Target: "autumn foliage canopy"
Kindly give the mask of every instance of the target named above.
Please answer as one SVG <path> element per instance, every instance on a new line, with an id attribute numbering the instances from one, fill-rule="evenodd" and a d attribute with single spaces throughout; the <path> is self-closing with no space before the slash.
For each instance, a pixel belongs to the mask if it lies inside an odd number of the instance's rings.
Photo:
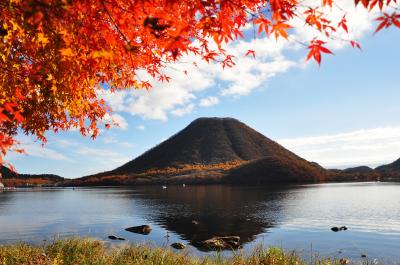
<path id="1" fill-rule="evenodd" d="M 171 78 L 162 71 L 170 64 L 178 61 L 185 55 L 190 54 L 201 60 L 220 63 L 224 67 L 234 67 L 234 58 L 223 49 L 225 44 L 245 37 L 244 32 L 249 25 L 255 30 L 254 39 L 259 35 L 268 35 L 272 40 L 281 38 L 291 41 L 291 20 L 295 17 L 304 19 L 304 26 L 319 33 L 307 43 L 301 43 L 307 51 L 304 58 L 321 63 L 321 55 L 332 53 L 325 45 L 335 37 L 335 32 L 348 30 L 345 10 L 340 22 L 329 20 L 329 13 L 334 9 L 341 9 L 334 0 L 310 1 L 286 0 L 123 0 L 5 0 L 0 3 L 0 164 L 7 151 L 17 150 L 15 138 L 19 133 L 32 134 L 45 143 L 45 132 L 78 128 L 83 135 L 97 136 L 100 126 L 110 127 L 108 123 L 104 123 L 104 116 L 111 111 L 100 95 L 106 89 L 113 91 L 120 89 L 150 89 L 154 80 L 168 82 Z M 355 5 L 361 5 L 368 10 L 379 9 L 381 14 L 377 19 L 376 32 L 393 25 L 400 28 L 400 15 L 396 0 L 355 0 Z M 355 40 L 345 39 L 351 46 L 360 48 L 360 44 Z M 244 56 L 256 57 L 257 51 L 249 50 Z"/>

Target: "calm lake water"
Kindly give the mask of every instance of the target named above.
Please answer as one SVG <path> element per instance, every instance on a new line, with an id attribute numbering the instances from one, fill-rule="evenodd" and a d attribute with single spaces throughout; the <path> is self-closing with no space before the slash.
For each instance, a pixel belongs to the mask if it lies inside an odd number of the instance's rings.
<path id="1" fill-rule="evenodd" d="M 148 243 L 163 246 L 176 242 L 189 244 L 187 251 L 195 255 L 206 255 L 210 254 L 199 250 L 196 243 L 216 235 L 239 235 L 244 244 L 243 251 L 248 251 L 258 244 L 280 246 L 290 250 L 295 249 L 307 259 L 312 252 L 325 256 L 359 258 L 365 253 L 371 259 L 377 259 L 392 263 L 400 260 L 400 184 L 386 183 L 355 183 L 353 184 L 333 184 L 305 185 L 274 188 L 260 187 L 210 186 L 169 186 L 166 190 L 159 187 L 55 189 L 37 189 L 0 192 L 0 244 L 22 241 L 40 244 L 56 237 L 75 236 L 92 236 L 113 244 L 107 237 L 112 234 L 126 238 L 129 243 Z M 141 235 L 123 231 L 129 226 L 148 224 L 154 229 L 149 235 Z M 333 226 L 347 226 L 349 230 L 336 233 L 329 230 Z M 199 225 L 192 225 L 192 220 L 198 221 Z"/>

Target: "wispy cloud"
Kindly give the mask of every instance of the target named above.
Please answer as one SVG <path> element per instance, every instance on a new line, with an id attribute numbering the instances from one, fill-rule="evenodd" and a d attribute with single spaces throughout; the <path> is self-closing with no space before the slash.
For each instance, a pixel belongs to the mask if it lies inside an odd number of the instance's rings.
<path id="1" fill-rule="evenodd" d="M 214 96 L 211 96 L 204 98 L 200 100 L 199 106 L 204 107 L 209 107 L 215 105 L 219 103 L 219 98 Z"/>
<path id="2" fill-rule="evenodd" d="M 101 139 L 103 143 L 107 144 L 118 145 L 122 147 L 127 147 L 129 148 L 134 146 L 132 145 L 134 144 L 119 140 L 118 138 L 113 135 L 103 135 L 105 136 L 100 136 L 100 140 Z"/>
<path id="3" fill-rule="evenodd" d="M 286 139 L 277 140 L 278 142 L 290 150 L 308 160 L 317 162 L 326 167 L 339 167 L 341 168 L 350 166 L 367 165 L 373 167 L 394 161 L 400 157 L 400 127 L 387 127 L 380 128 L 361 130 L 331 135 Z"/>
<path id="4" fill-rule="evenodd" d="M 27 155 L 37 157 L 44 158 L 52 160 L 53 160 L 74 161 L 63 154 L 53 149 L 32 144 L 22 144 L 22 148 L 26 151 Z"/>
<path id="5" fill-rule="evenodd" d="M 178 116 L 179 117 L 183 116 L 192 112 L 195 106 L 195 105 L 191 103 L 192 104 L 189 104 L 181 108 L 177 108 L 171 111 L 171 112 L 174 116 Z"/>
<path id="6" fill-rule="evenodd" d="M 92 159 L 101 160 L 107 163 L 111 162 L 116 164 L 117 165 L 128 162 L 130 158 L 125 156 L 120 153 L 110 149 L 100 148 L 93 148 L 84 146 L 75 151 L 82 156 L 87 156 Z"/>
<path id="7" fill-rule="evenodd" d="M 73 162 L 73 160 L 63 153 L 56 150 L 45 145 L 40 144 L 39 142 L 35 142 L 31 137 L 23 136 L 18 139 L 21 145 L 17 146 L 25 151 L 23 155 L 13 152 L 7 155 L 7 159 L 11 160 L 16 159 L 22 159 L 26 156 L 41 158 L 52 160 L 63 161 Z M 66 146 L 71 146 L 74 144 L 67 141 L 61 141 Z"/>
<path id="8" fill-rule="evenodd" d="M 145 126 L 143 125 L 139 125 L 135 128 L 138 130 L 144 131 L 145 130 Z"/>

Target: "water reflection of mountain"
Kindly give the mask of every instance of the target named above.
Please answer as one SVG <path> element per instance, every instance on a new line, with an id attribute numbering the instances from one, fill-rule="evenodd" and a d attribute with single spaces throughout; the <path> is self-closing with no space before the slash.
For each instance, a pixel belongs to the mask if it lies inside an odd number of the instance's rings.
<path id="1" fill-rule="evenodd" d="M 242 245 L 243 244 L 253 241 L 257 235 L 265 232 L 279 222 L 282 205 L 280 202 L 288 193 L 282 188 L 243 188 L 231 186 L 198 186 L 182 188 L 184 187 L 174 187 L 169 187 L 165 190 L 150 188 L 144 192 L 144 199 L 149 211 L 149 217 L 151 221 L 160 225 L 169 231 L 176 233 L 183 239 L 188 241 L 194 246 L 200 249 L 200 241 L 208 239 L 214 236 L 220 236 L 233 235 L 240 236 Z M 192 224 L 193 219 L 199 224 Z"/>

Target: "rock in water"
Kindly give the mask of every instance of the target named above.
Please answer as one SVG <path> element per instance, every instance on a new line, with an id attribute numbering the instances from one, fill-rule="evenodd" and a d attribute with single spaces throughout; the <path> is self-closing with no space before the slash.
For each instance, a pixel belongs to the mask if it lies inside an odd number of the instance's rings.
<path id="1" fill-rule="evenodd" d="M 119 237 L 112 235 L 111 235 L 107 237 L 112 240 L 121 240 L 121 241 L 126 239 Z"/>
<path id="2" fill-rule="evenodd" d="M 330 229 L 334 232 L 345 231 L 349 229 L 345 226 L 340 226 L 342 227 L 333 227 Z"/>
<path id="3" fill-rule="evenodd" d="M 337 232 L 341 229 L 338 227 L 333 227 L 331 229 L 333 232 Z"/>
<path id="4" fill-rule="evenodd" d="M 172 247 L 176 249 L 184 249 L 186 246 L 182 243 L 175 243 L 171 244 L 171 248 Z"/>
<path id="5" fill-rule="evenodd" d="M 201 243 L 205 248 L 214 249 L 221 249 L 219 250 L 228 249 L 236 249 L 240 247 L 239 240 L 240 242 L 240 237 L 238 236 L 226 236 L 222 237 L 214 237 L 210 239 L 201 242 Z"/>
<path id="6" fill-rule="evenodd" d="M 137 226 L 126 228 L 125 230 L 130 232 L 135 233 L 146 235 L 147 235 L 151 232 L 152 228 L 148 225 L 140 225 L 142 226 Z"/>
<path id="7" fill-rule="evenodd" d="M 198 221 L 194 220 L 192 220 L 192 224 L 194 225 L 198 225 L 200 223 Z"/>

